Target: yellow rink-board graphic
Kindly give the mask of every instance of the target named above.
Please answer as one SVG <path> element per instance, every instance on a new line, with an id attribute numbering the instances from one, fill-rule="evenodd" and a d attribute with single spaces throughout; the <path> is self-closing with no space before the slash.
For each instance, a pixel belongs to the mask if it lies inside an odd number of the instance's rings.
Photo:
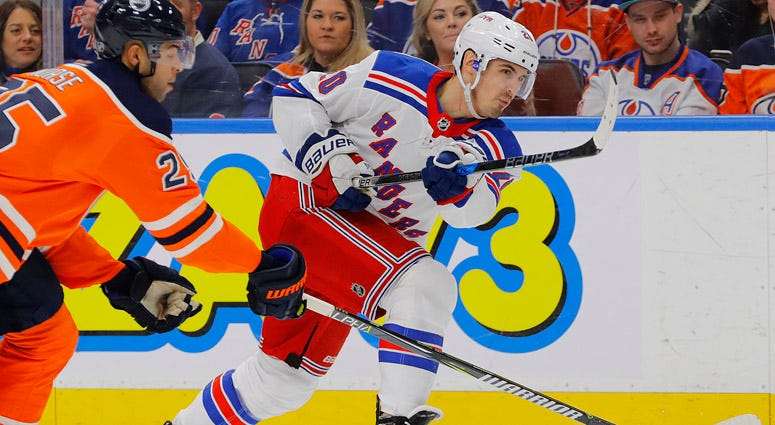
<path id="1" fill-rule="evenodd" d="M 618 424 L 712 425 L 737 415 L 754 414 L 765 424 L 772 425 L 773 339 L 775 277 L 775 214 L 771 205 L 775 195 L 775 149 L 770 147 L 773 123 L 754 118 L 722 118 L 718 121 L 676 117 L 666 129 L 662 121 L 622 119 L 604 153 L 592 158 L 524 169 L 522 179 L 506 188 L 493 219 L 475 229 L 456 229 L 438 222 L 426 247 L 458 280 L 459 297 L 443 347 L 446 352 Z M 66 292 L 66 301 L 82 333 L 76 354 L 58 379 L 42 424 L 161 424 L 190 401 L 214 375 L 236 366 L 257 349 L 262 321 L 246 307 L 244 275 L 217 275 L 179 264 L 160 248 L 121 201 L 107 194 L 95 204 L 82 225 L 118 259 L 142 254 L 179 269 L 196 285 L 203 311 L 172 333 L 145 336 L 128 316 L 111 308 L 97 288 Z M 181 131 L 174 142 L 200 182 L 207 202 L 258 242 L 258 220 L 274 163 L 280 158 L 278 138 L 267 125 L 254 132 L 253 121 L 207 121 L 207 131 Z M 311 403 L 285 417 L 266 420 L 266 424 L 373 424 L 374 395 L 379 382 L 374 338 L 354 331 Z M 505 423 L 561 425 L 575 422 L 441 366 L 431 402 L 446 412 L 441 424 Z M 526 153 L 549 151 L 587 140 L 596 120 L 509 120 Z"/>

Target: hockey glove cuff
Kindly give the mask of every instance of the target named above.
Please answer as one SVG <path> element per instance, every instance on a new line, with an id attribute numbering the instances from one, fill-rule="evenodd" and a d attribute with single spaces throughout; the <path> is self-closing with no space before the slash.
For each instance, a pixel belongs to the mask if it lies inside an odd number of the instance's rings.
<path id="1" fill-rule="evenodd" d="M 201 304 L 193 300 L 192 296 L 196 294 L 194 286 L 184 277 L 178 274 L 176 270 L 158 264 L 144 257 L 136 257 L 132 260 L 124 260 L 125 268 L 109 281 L 101 285 L 102 290 L 114 308 L 125 311 L 130 314 L 140 326 L 153 333 L 164 333 L 176 328 L 188 318 L 201 311 Z"/>
<path id="2" fill-rule="evenodd" d="M 247 288 L 247 295 L 249 306 L 255 314 L 263 316 L 272 316 L 279 319 L 298 318 L 303 314 L 306 308 L 302 298 L 303 290 L 306 278 L 306 269 L 304 260 L 300 251 L 293 246 L 284 244 L 276 244 L 262 252 L 262 259 L 256 270 L 250 273 Z"/>
<path id="3" fill-rule="evenodd" d="M 333 128 L 328 130 L 327 134 L 323 136 L 317 133 L 313 133 L 308 136 L 299 152 L 297 153 L 295 163 L 296 167 L 313 179 L 320 174 L 333 156 L 358 152 L 354 142 L 346 136 Z"/>

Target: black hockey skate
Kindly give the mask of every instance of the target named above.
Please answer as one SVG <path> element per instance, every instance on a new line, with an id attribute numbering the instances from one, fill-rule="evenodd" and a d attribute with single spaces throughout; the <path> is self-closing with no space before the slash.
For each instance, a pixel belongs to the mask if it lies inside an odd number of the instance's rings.
<path id="1" fill-rule="evenodd" d="M 409 417 L 399 416 L 388 416 L 382 413 L 379 404 L 379 398 L 377 401 L 377 416 L 376 425 L 428 425 L 432 420 L 443 418 L 443 414 L 440 409 L 425 405 L 417 407 L 411 412 Z"/>
<path id="2" fill-rule="evenodd" d="M 441 418 L 441 412 L 428 406 L 421 406 L 421 408 L 429 408 L 434 410 L 421 410 L 416 412 L 409 418 L 402 416 L 392 416 L 380 418 L 377 419 L 377 425 L 427 425 L 435 419 Z"/>

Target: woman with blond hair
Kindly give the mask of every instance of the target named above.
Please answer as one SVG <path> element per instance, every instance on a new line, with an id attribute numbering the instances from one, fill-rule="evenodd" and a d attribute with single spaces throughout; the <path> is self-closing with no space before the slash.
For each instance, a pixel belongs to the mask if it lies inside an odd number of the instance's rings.
<path id="1" fill-rule="evenodd" d="M 417 0 L 413 14 L 413 31 L 410 38 L 413 49 L 412 53 L 418 57 L 436 65 L 444 70 L 452 72 L 454 68 L 452 61 L 454 54 L 454 44 L 461 29 L 472 17 L 480 12 L 479 8 L 475 0 Z"/>
<path id="2" fill-rule="evenodd" d="M 4 83 L 11 75 L 40 69 L 42 54 L 42 12 L 40 6 L 32 0 L 5 0 L 0 6 L 0 43 L 1 47 L 0 62 L 2 66 L 2 75 L 0 75 L 0 83 Z"/>
<path id="3" fill-rule="evenodd" d="M 242 117 L 268 117 L 270 112 L 272 91 L 274 87 L 300 77 L 310 71 L 336 71 L 360 61 L 374 51 L 367 43 L 363 11 L 360 0 L 304 0 L 300 20 L 300 42 L 291 60 L 280 64 L 271 70 L 245 94 Z"/>

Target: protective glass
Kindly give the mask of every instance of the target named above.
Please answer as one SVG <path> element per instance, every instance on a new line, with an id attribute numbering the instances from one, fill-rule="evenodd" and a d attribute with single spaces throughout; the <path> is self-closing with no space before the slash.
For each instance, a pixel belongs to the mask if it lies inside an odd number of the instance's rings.
<path id="1" fill-rule="evenodd" d="M 148 53 L 151 61 L 159 63 L 169 63 L 176 58 L 182 63 L 184 69 L 192 69 L 195 59 L 195 44 L 192 37 L 186 35 L 186 39 L 171 41 L 154 41 L 148 44 Z M 165 51 L 165 46 L 169 47 Z"/>

